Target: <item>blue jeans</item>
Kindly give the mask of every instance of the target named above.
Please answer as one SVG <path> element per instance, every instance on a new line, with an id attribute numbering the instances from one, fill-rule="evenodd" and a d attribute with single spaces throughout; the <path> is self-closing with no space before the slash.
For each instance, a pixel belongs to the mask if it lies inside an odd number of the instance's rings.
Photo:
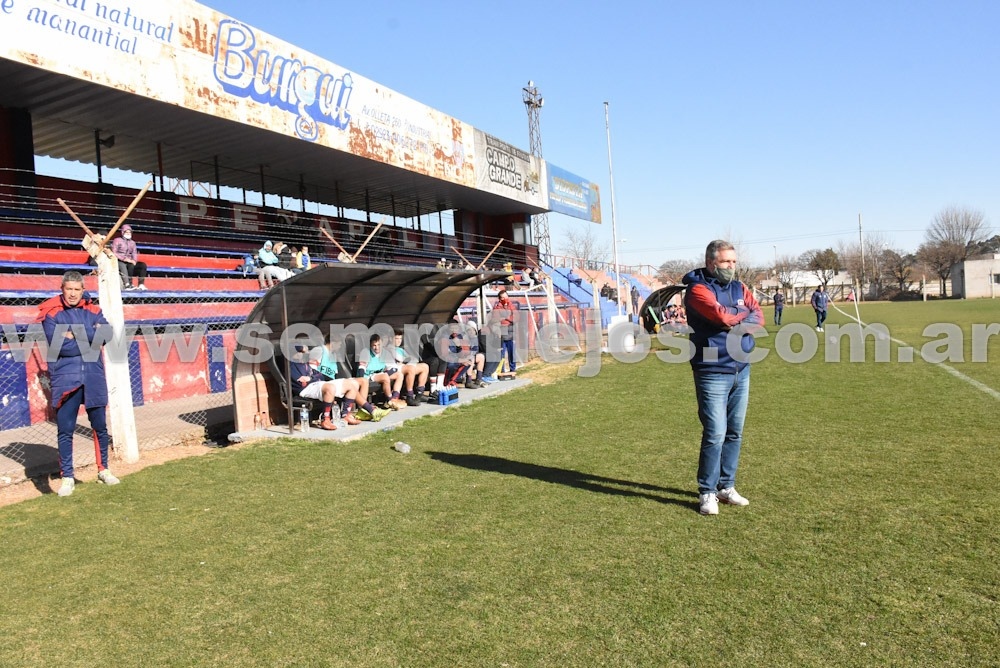
<path id="1" fill-rule="evenodd" d="M 509 371 L 513 373 L 516 371 L 515 349 L 515 342 L 511 339 L 503 339 L 501 342 L 501 359 L 506 358 L 509 366 Z"/>
<path id="2" fill-rule="evenodd" d="M 738 374 L 694 371 L 694 381 L 699 410 L 699 417 L 703 428 L 697 480 L 700 494 L 716 492 L 734 486 L 738 465 L 749 393 L 750 369 L 749 364 Z"/>
<path id="3" fill-rule="evenodd" d="M 774 314 L 775 325 L 780 325 L 783 311 L 783 307 L 775 307 Z"/>
<path id="4" fill-rule="evenodd" d="M 73 452 L 73 438 L 79 410 L 84 401 L 85 388 L 81 387 L 67 395 L 56 411 L 58 452 L 62 477 L 67 479 L 74 477 Z M 106 406 L 86 408 L 92 430 L 95 448 L 95 455 L 99 471 L 107 468 L 109 439 L 106 422 Z"/>
<path id="5" fill-rule="evenodd" d="M 817 321 L 817 327 L 822 327 L 827 317 L 827 310 L 815 310 Z"/>

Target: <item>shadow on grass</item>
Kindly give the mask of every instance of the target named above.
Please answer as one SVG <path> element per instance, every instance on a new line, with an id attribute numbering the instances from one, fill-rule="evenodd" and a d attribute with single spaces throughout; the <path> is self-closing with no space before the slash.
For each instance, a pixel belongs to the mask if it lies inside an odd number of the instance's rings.
<path id="1" fill-rule="evenodd" d="M 573 470 L 539 465 L 490 456 L 473 454 L 462 454 L 428 451 L 426 454 L 436 461 L 475 470 L 513 475 L 600 493 L 613 495 L 646 498 L 660 503 L 680 505 L 684 507 L 697 509 L 697 494 L 690 491 L 600 476 Z M 684 498 L 674 498 L 661 495 L 656 492 L 680 496 Z"/>

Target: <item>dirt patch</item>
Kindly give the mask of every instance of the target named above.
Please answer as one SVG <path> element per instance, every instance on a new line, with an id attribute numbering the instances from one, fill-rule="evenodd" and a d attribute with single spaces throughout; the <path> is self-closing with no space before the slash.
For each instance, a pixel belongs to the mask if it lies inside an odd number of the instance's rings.
<path id="1" fill-rule="evenodd" d="M 122 478 L 142 469 L 178 459 L 208 454 L 219 449 L 202 445 L 178 445 L 140 452 L 140 460 L 130 465 L 112 456 L 109 466 L 115 475 Z M 0 507 L 39 497 L 44 494 L 55 493 L 61 483 L 58 477 L 45 475 L 33 478 L 21 482 L 0 487 Z M 76 481 L 86 483 L 96 481 L 97 473 L 96 465 L 77 467 L 75 473 Z M 238 444 L 228 447 L 240 447 Z"/>
<path id="2" fill-rule="evenodd" d="M 579 369 L 585 361 L 585 356 L 581 354 L 575 356 L 568 362 L 556 364 L 549 364 L 539 361 L 529 362 L 518 367 L 518 376 L 532 379 L 533 384 L 548 385 L 576 375 Z"/>

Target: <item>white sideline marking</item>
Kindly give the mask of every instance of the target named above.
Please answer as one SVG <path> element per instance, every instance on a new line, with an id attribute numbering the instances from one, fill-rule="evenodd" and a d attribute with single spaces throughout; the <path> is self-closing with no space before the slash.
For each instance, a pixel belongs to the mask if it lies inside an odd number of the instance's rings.
<path id="1" fill-rule="evenodd" d="M 975 388 L 981 391 L 995 399 L 1000 401 L 1000 392 L 983 383 L 968 376 L 962 373 L 953 367 L 945 363 L 928 363 L 933 365 L 932 366 L 939 367 L 955 377 L 966 382 Z M 857 322 L 863 327 L 868 325 L 858 318 L 833 305 L 834 309 L 847 317 L 851 320 Z M 890 340 L 896 343 L 900 346 L 904 346 L 908 348 L 912 351 L 917 350 L 906 342 L 891 336 Z"/>

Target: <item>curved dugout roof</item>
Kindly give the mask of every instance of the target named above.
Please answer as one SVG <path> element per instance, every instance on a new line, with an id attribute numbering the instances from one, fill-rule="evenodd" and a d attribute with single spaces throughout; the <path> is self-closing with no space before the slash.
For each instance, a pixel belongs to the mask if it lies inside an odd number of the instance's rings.
<path id="1" fill-rule="evenodd" d="M 671 285 L 656 290 L 650 294 L 642 304 L 639 312 L 641 315 L 643 325 L 646 331 L 652 332 L 654 324 L 660 324 L 659 320 L 661 312 L 675 296 L 683 292 L 687 287 L 683 285 Z"/>
<path id="2" fill-rule="evenodd" d="M 246 324 L 265 324 L 270 328 L 272 340 L 276 340 L 284 330 L 286 307 L 288 324 L 310 324 L 325 332 L 333 325 L 361 324 L 367 327 L 383 323 L 393 327 L 414 323 L 448 323 L 466 298 L 483 285 L 501 280 L 507 274 L 491 271 L 444 270 L 432 268 L 378 266 L 374 265 L 332 263 L 319 266 L 285 280 L 265 294 L 248 316 Z"/>

